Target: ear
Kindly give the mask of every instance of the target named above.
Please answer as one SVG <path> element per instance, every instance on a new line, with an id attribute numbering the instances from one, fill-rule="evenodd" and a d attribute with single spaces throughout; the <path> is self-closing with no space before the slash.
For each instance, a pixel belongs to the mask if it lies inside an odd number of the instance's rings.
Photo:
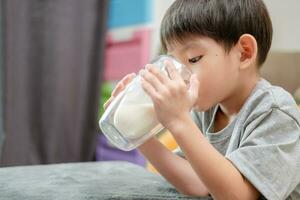
<path id="1" fill-rule="evenodd" d="M 243 69 L 247 68 L 250 66 L 255 65 L 257 64 L 256 59 L 257 61 L 257 50 L 258 52 L 257 46 L 257 42 L 255 38 L 252 35 L 248 34 L 243 34 L 239 39 L 238 43 L 240 54 L 240 68 Z"/>

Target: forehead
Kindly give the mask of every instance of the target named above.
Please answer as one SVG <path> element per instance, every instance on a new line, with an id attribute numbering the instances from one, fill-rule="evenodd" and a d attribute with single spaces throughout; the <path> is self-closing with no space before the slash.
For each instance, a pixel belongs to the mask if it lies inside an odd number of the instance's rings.
<path id="1" fill-rule="evenodd" d="M 180 53 L 189 50 L 197 49 L 200 50 L 204 50 L 210 47 L 215 46 L 216 42 L 212 39 L 207 37 L 193 37 L 191 38 L 187 38 L 181 41 L 170 41 L 167 45 L 167 50 L 168 54 Z"/>

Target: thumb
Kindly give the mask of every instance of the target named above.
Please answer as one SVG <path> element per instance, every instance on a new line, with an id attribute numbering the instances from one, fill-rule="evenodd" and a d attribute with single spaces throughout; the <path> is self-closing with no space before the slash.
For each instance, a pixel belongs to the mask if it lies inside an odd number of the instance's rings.
<path id="1" fill-rule="evenodd" d="M 188 92 L 189 97 L 193 105 L 195 104 L 196 100 L 198 97 L 199 86 L 199 82 L 197 78 L 197 75 L 196 74 L 192 74 L 190 78 L 190 82 Z"/>

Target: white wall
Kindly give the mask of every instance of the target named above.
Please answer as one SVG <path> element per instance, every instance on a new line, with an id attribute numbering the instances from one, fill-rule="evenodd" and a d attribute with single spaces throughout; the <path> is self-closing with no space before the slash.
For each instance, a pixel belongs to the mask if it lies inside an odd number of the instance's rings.
<path id="1" fill-rule="evenodd" d="M 300 51 L 300 0 L 264 0 L 269 11 L 273 25 L 274 32 L 273 39 L 272 50 L 277 51 Z"/>
<path id="2" fill-rule="evenodd" d="M 285 51 L 289 52 L 294 51 L 300 51 L 300 0 L 264 0 L 269 11 L 273 25 L 274 33 L 273 38 L 273 42 L 271 50 L 276 51 Z M 160 23 L 165 12 L 167 8 L 171 5 L 174 0 L 154 0 L 154 28 L 152 48 L 151 53 L 151 58 L 158 54 L 159 44 L 159 29 Z"/>
<path id="3" fill-rule="evenodd" d="M 166 11 L 172 3 L 175 0 L 153 0 L 154 2 L 154 30 L 152 38 L 153 42 L 152 45 L 151 54 L 151 58 L 155 57 L 159 52 L 160 44 L 159 34 L 160 24 L 163 17 Z"/>

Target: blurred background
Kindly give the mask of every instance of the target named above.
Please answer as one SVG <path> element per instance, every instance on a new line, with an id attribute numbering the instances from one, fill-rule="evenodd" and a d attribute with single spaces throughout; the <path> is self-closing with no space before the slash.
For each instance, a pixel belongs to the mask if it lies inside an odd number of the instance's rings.
<path id="1" fill-rule="evenodd" d="M 117 82 L 126 74 L 139 71 L 142 67 L 160 53 L 159 29 L 161 20 L 166 10 L 174 0 L 46 0 L 42 1 L 36 0 L 21 1 L 17 0 L 1 0 L 0 18 L 1 22 L 0 31 L 0 61 L 1 67 L 0 100 L 0 166 L 7 166 L 44 164 L 55 163 L 118 160 L 125 160 L 148 168 L 153 170 L 141 154 L 136 150 L 125 152 L 119 150 L 110 145 L 101 133 L 98 125 L 98 121 L 103 113 L 103 104 L 109 97 L 112 90 Z M 274 31 L 273 44 L 268 58 L 261 72 L 262 76 L 274 84 L 282 86 L 292 94 L 300 104 L 300 23 L 299 19 L 300 1 L 296 0 L 276 1 L 272 0 L 265 0 L 272 19 Z M 169 133 L 163 133 L 157 136 L 171 150 L 175 149 L 177 145 Z"/>

